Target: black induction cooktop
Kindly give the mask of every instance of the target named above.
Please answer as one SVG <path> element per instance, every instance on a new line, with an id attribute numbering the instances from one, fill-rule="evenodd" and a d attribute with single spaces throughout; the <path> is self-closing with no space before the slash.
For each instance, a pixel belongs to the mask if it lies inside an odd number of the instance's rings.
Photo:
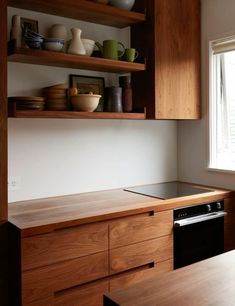
<path id="1" fill-rule="evenodd" d="M 201 188 L 185 183 L 174 181 L 175 182 L 170 182 L 155 184 L 132 187 L 124 189 L 126 191 L 132 192 L 140 194 L 157 198 L 162 199 L 168 199 L 187 196 L 205 193 L 209 192 L 213 192 L 214 190 L 206 188 Z"/>

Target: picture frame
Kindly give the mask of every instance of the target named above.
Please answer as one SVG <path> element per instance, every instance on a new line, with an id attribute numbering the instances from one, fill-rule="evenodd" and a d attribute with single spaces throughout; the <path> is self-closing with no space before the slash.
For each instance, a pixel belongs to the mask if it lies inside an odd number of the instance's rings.
<path id="1" fill-rule="evenodd" d="M 37 20 L 21 17 L 21 26 L 24 32 L 25 32 L 27 28 L 28 29 L 37 33 L 39 32 L 38 20 L 37 22 Z"/>
<path id="2" fill-rule="evenodd" d="M 100 101 L 98 106 L 96 110 L 97 111 L 103 112 L 104 111 L 105 87 L 105 80 L 103 77 L 85 76 L 79 75 L 75 75 L 71 74 L 70 76 L 69 74 L 69 81 L 70 87 L 74 87 L 78 89 L 78 93 L 82 94 L 86 93 L 93 92 L 93 94 L 97 94 L 101 95 Z"/>

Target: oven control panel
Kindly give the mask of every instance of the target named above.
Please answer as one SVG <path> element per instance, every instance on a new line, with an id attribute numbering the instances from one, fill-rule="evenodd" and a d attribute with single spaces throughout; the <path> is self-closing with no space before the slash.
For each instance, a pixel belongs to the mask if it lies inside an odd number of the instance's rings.
<path id="1" fill-rule="evenodd" d="M 177 209 L 174 210 L 174 220 L 178 220 L 202 215 L 215 212 L 222 211 L 224 210 L 224 202 L 222 199 L 221 201 L 217 201 L 213 202 L 190 206 Z"/>

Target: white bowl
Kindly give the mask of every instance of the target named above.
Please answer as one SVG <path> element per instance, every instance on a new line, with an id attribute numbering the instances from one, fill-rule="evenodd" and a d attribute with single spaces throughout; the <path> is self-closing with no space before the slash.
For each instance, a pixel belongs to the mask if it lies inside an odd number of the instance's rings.
<path id="1" fill-rule="evenodd" d="M 99 101 L 101 97 L 101 95 L 85 94 L 79 94 L 76 96 L 72 96 L 71 98 L 71 102 L 74 109 L 75 110 L 77 111 L 92 112 L 98 107 Z"/>
<path id="2" fill-rule="evenodd" d="M 109 0 L 110 4 L 116 7 L 127 10 L 131 10 L 135 3 L 135 0 Z"/>
<path id="3" fill-rule="evenodd" d="M 43 48 L 47 50 L 54 51 L 61 51 L 63 49 L 64 43 L 57 41 L 58 42 L 54 41 L 56 42 L 44 42 L 43 44 Z"/>
<path id="4" fill-rule="evenodd" d="M 81 39 L 86 52 L 87 57 L 88 56 L 91 56 L 94 50 L 95 45 L 95 41 L 94 41 L 90 39 Z"/>

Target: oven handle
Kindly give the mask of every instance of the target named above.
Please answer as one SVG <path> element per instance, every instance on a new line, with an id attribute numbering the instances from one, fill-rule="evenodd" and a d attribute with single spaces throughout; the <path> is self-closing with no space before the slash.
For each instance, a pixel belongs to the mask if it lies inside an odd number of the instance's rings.
<path id="1" fill-rule="evenodd" d="M 221 218 L 227 215 L 227 213 L 223 211 L 219 211 L 221 212 L 215 212 L 207 214 L 203 216 L 200 216 L 188 218 L 180 220 L 174 221 L 174 227 L 181 227 L 193 224 L 210 220 L 214 219 Z"/>

